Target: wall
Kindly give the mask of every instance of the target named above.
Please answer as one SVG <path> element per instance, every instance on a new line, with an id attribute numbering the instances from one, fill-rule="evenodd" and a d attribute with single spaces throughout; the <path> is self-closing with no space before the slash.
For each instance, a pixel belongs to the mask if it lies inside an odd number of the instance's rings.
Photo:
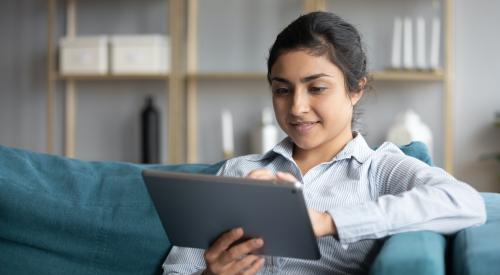
<path id="1" fill-rule="evenodd" d="M 500 45 L 500 38 L 496 29 L 500 24 L 500 18 L 497 13 L 500 9 L 500 1 L 495 1 L 481 0 L 477 1 L 457 1 L 456 10 L 457 21 L 456 26 L 456 86 L 455 109 L 456 159 L 455 163 L 456 176 L 472 184 L 482 190 L 500 192 L 500 162 L 491 161 L 479 161 L 481 155 L 494 152 L 500 152 L 500 128 L 493 126 L 494 113 L 500 111 L 500 89 L 497 82 L 500 72 L 500 55 L 498 55 L 498 45 Z"/>
<path id="2" fill-rule="evenodd" d="M 494 13 L 500 4 L 482 0 L 473 2 L 456 0 L 456 94 L 455 99 L 456 175 L 482 190 L 500 190 L 498 164 L 493 162 L 477 162 L 479 154 L 493 150 L 500 151 L 498 142 L 499 130 L 491 127 L 493 112 L 499 110 L 500 95 L 491 81 L 500 72 L 498 56 L 491 56 L 500 38 L 490 34 L 489 27 L 499 25 L 500 21 Z M 4 37 L 0 53 L 0 127 L 0 144 L 45 152 L 46 10 L 46 2 L 33 0 L 17 1 L 0 1 L 0 34 Z M 200 2 L 200 29 L 199 66 L 202 71 L 214 70 L 264 72 L 267 53 L 275 35 L 283 26 L 292 20 L 302 7 L 301 1 L 233 1 L 211 0 Z M 145 95 L 154 94 L 160 107 L 164 105 L 163 81 L 93 81 L 78 84 L 77 121 L 77 157 L 83 159 L 139 161 L 139 114 Z M 262 107 L 271 105 L 268 84 L 260 80 L 232 80 L 224 81 L 204 80 L 199 83 L 199 104 L 200 162 L 213 162 L 222 158 L 220 139 L 220 108 L 227 107 L 234 112 L 237 155 L 249 153 L 249 133 L 259 124 L 259 113 Z M 437 82 L 413 83 L 375 82 L 373 91 L 364 99 L 362 124 L 369 143 L 375 147 L 384 140 L 385 133 L 395 115 L 407 108 L 414 108 L 432 129 L 435 137 L 434 157 L 438 165 L 442 165 L 443 137 L 441 84 Z M 115 1 L 86 0 L 79 4 L 79 34 L 138 33 L 162 33 L 166 30 L 164 0 L 150 1 L 121 0 L 117 6 Z M 367 44 L 371 68 L 384 68 L 388 53 L 384 46 L 390 37 L 392 15 L 407 10 L 417 10 L 430 14 L 428 1 L 412 1 L 380 0 L 375 4 L 370 1 L 335 1 L 331 8 L 359 27 Z M 62 114 L 63 86 L 59 85 L 57 108 L 56 151 L 62 153 Z M 59 20 L 59 32 L 63 30 L 63 20 Z M 482 46 L 479 52 L 475 47 L 478 43 Z"/>

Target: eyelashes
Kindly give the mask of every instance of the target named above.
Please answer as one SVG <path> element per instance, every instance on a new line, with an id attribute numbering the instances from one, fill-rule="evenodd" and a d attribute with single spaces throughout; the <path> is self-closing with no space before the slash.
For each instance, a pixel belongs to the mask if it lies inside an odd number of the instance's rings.
<path id="1" fill-rule="evenodd" d="M 292 93 L 293 91 L 293 89 L 292 88 L 284 87 L 279 87 L 275 88 L 272 88 L 272 93 L 276 95 L 287 95 Z M 320 94 L 326 91 L 329 88 L 322 86 L 313 86 L 308 88 L 308 92 L 312 94 Z"/>

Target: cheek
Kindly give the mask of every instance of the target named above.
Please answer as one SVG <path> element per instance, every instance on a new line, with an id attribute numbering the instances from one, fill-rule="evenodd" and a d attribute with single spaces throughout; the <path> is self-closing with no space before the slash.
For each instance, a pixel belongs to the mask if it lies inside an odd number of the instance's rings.
<path id="1" fill-rule="evenodd" d="M 286 101 L 280 100 L 275 100 L 273 97 L 273 107 L 275 115 L 276 120 L 281 129 L 285 130 L 287 126 L 287 122 L 288 110 L 287 106 Z"/>
<path id="2" fill-rule="evenodd" d="M 331 122 L 335 124 L 347 119 L 350 119 L 352 112 L 352 107 L 350 101 L 343 98 L 329 98 L 331 99 L 321 101 L 317 106 L 316 110 L 323 120 L 327 122 Z"/>
<path id="3" fill-rule="evenodd" d="M 276 118 L 278 118 L 282 117 L 286 115 L 287 108 L 286 107 L 286 103 L 284 100 L 273 98 L 273 107 L 275 114 Z"/>

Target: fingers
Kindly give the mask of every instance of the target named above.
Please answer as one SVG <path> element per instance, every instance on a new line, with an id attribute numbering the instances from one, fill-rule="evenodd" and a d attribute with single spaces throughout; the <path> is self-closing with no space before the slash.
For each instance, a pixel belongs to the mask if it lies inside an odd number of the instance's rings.
<path id="1" fill-rule="evenodd" d="M 266 180 L 272 180 L 276 178 L 276 177 L 271 170 L 264 168 L 260 168 L 252 171 L 247 175 L 248 178 Z"/>
<path id="2" fill-rule="evenodd" d="M 262 247 L 264 243 L 262 239 L 259 238 L 248 240 L 242 243 L 231 247 L 234 243 L 242 237 L 244 233 L 242 228 L 236 228 L 222 235 L 215 242 L 205 253 L 205 260 L 207 264 L 207 270 L 215 275 L 221 272 L 233 274 L 233 272 L 228 272 L 229 269 L 233 270 L 234 268 L 234 274 L 239 273 L 243 270 L 259 270 L 261 266 L 261 262 L 256 262 L 261 258 L 254 255 L 247 255 Z M 245 259 L 250 256 L 252 258 Z"/>
<path id="3" fill-rule="evenodd" d="M 277 172 L 276 175 L 277 179 L 279 180 L 291 182 L 294 183 L 299 181 L 297 180 L 292 174 L 284 172 Z"/>
<path id="4" fill-rule="evenodd" d="M 316 237 L 321 237 L 327 235 L 332 235 L 336 234 L 336 227 L 332 217 L 328 213 L 320 212 L 317 211 L 312 209 L 308 209 L 308 213 L 312 224 L 314 233 L 315 233 Z"/>
<path id="5" fill-rule="evenodd" d="M 225 233 L 218 238 L 210 248 L 205 253 L 205 257 L 207 261 L 213 261 L 217 259 L 221 253 L 228 249 L 230 246 L 232 244 L 243 236 L 244 233 L 242 228 L 237 228 Z"/>
<path id="6" fill-rule="evenodd" d="M 292 174 L 285 172 L 277 172 L 276 175 L 269 169 L 264 168 L 260 168 L 252 171 L 247 175 L 248 178 L 266 180 L 278 180 L 290 182 L 294 183 L 299 181 Z"/>
<path id="7" fill-rule="evenodd" d="M 263 265 L 265 260 L 261 257 L 254 255 L 248 255 L 234 264 L 228 269 L 226 270 L 228 274 L 255 274 Z"/>
<path id="8" fill-rule="evenodd" d="M 322 226 L 321 219 L 321 213 L 315 210 L 309 208 L 308 211 L 309 216 L 310 218 L 314 233 L 316 236 L 317 237 L 321 237 L 322 233 L 322 229 L 321 231 Z"/>
<path id="9" fill-rule="evenodd" d="M 222 253 L 220 259 L 220 263 L 224 265 L 232 262 L 236 260 L 241 258 L 243 256 L 255 251 L 263 246 L 263 240 L 258 238 L 259 239 L 253 239 L 249 240 L 237 245 Z"/>
<path id="10" fill-rule="evenodd" d="M 256 274 L 263 266 L 265 261 L 264 258 L 262 258 L 254 262 L 250 268 L 246 270 L 241 274 L 245 275 L 249 275 Z"/>

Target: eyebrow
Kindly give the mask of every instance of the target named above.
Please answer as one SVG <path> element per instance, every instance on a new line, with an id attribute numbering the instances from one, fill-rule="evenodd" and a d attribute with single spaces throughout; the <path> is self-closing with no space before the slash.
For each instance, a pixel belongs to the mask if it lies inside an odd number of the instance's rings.
<path id="1" fill-rule="evenodd" d="M 305 77 L 299 80 L 301 81 L 299 82 L 306 83 L 316 79 L 323 77 L 332 77 L 333 79 L 333 76 L 327 74 L 321 73 L 317 74 L 315 74 L 308 76 Z M 284 78 L 280 77 L 273 77 L 272 76 L 271 81 L 283 82 L 284 83 L 290 84 L 291 82 L 288 80 Z"/>

